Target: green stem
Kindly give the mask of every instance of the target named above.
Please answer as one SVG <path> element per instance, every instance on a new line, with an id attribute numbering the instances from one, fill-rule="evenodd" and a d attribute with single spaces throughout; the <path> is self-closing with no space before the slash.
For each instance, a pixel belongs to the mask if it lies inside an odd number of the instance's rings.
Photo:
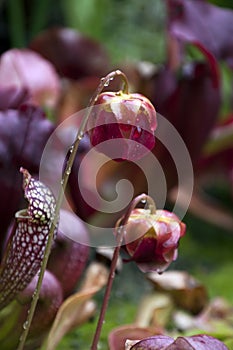
<path id="1" fill-rule="evenodd" d="M 117 223 L 115 228 L 117 240 L 117 244 L 115 248 L 112 260 L 108 279 L 106 288 L 100 313 L 93 340 L 91 347 L 91 350 L 97 350 L 100 336 L 109 300 L 111 292 L 113 281 L 115 276 L 115 272 L 119 255 L 120 249 L 123 242 L 124 234 L 124 227 L 127 223 L 131 213 L 136 206 L 141 202 L 147 204 L 147 205 L 151 212 L 151 214 L 155 214 L 156 210 L 155 203 L 151 197 L 145 194 L 141 194 L 133 199 L 130 204 L 124 217 L 119 221 Z"/>
<path id="2" fill-rule="evenodd" d="M 39 274 L 37 285 L 33 296 L 31 305 L 25 325 L 24 329 L 21 336 L 19 345 L 17 350 L 23 350 L 30 328 L 35 311 L 36 306 L 38 301 L 41 287 L 50 252 L 53 240 L 55 228 L 57 227 L 58 222 L 59 218 L 59 214 L 64 196 L 64 194 L 73 164 L 80 142 L 83 138 L 87 123 L 93 107 L 96 100 L 106 85 L 107 85 L 117 76 L 121 77 L 124 85 L 124 90 L 128 86 L 126 77 L 121 71 L 117 70 L 110 73 L 105 77 L 101 79 L 100 83 L 95 93 L 91 99 L 87 108 L 77 134 L 76 139 L 70 149 L 69 156 L 67 162 L 66 168 L 61 181 L 61 184 L 57 200 L 54 220 L 51 226 L 45 251 L 44 257 Z"/>

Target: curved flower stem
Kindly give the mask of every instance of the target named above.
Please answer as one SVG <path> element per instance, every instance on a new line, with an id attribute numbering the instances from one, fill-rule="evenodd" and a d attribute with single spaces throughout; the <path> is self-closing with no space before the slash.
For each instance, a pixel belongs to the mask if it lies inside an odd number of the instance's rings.
<path id="1" fill-rule="evenodd" d="M 55 229 L 58 223 L 59 218 L 59 214 L 64 196 L 64 194 L 68 181 L 69 177 L 78 149 L 80 142 L 83 138 L 88 120 L 95 102 L 99 95 L 102 91 L 115 77 L 119 76 L 122 81 L 122 91 L 127 94 L 128 90 L 128 84 L 127 77 L 120 70 L 116 70 L 108 74 L 108 75 L 101 79 L 100 83 L 90 101 L 85 114 L 80 125 L 76 138 L 73 144 L 70 148 L 67 163 L 61 182 L 61 184 L 56 204 L 54 219 L 49 232 L 43 260 L 40 270 L 37 285 L 33 295 L 31 305 L 26 322 L 24 324 L 24 328 L 22 334 L 20 338 L 20 342 L 17 350 L 23 350 L 30 328 L 35 311 L 38 300 L 41 287 L 45 271 L 50 253 L 54 235 Z"/>
<path id="2" fill-rule="evenodd" d="M 145 203 L 153 215 L 156 211 L 155 203 L 151 197 L 145 194 L 141 194 L 133 199 L 130 204 L 125 215 L 122 220 L 118 221 L 115 228 L 117 240 L 117 244 L 115 248 L 112 260 L 108 279 L 106 288 L 100 313 L 94 337 L 91 346 L 91 350 L 97 350 L 100 336 L 102 328 L 104 322 L 105 314 L 107 309 L 111 291 L 113 282 L 115 276 L 115 272 L 121 246 L 123 241 L 124 233 L 124 227 L 127 223 L 131 213 L 136 206 L 140 203 Z"/>

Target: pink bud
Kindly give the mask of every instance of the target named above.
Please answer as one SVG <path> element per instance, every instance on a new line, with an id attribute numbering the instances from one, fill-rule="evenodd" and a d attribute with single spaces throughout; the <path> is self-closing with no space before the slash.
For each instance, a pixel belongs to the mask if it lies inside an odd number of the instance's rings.
<path id="1" fill-rule="evenodd" d="M 147 98 L 140 94 L 128 94 L 121 92 L 107 92 L 100 94 L 96 102 L 92 113 L 90 117 L 90 121 L 88 126 L 89 130 L 90 140 L 93 146 L 97 146 L 97 150 L 107 155 L 112 159 L 125 160 L 136 160 L 141 158 L 153 148 L 155 144 L 154 132 L 157 126 L 156 112 L 153 105 Z M 110 141 L 106 143 L 105 141 Z"/>
<path id="2" fill-rule="evenodd" d="M 127 261 L 135 261 L 139 268 L 144 272 L 150 272 L 154 271 L 161 273 L 169 266 L 172 261 L 176 260 L 178 251 L 178 246 L 179 240 L 185 233 L 186 226 L 179 219 L 175 214 L 164 210 L 157 210 L 155 214 L 151 214 L 149 210 L 143 209 L 134 209 L 131 214 L 125 227 L 125 235 L 124 240 L 125 244 L 125 248 L 130 257 Z"/>

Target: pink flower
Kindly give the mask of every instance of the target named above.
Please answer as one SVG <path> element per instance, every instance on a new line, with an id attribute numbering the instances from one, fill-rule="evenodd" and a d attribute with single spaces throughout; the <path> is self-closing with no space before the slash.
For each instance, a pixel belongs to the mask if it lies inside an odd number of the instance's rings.
<path id="1" fill-rule="evenodd" d="M 88 132 L 90 136 L 90 140 L 93 146 L 97 146 L 97 150 L 107 155 L 112 159 L 125 160 L 136 160 L 141 158 L 153 148 L 155 144 L 154 132 L 157 126 L 156 112 L 153 105 L 147 98 L 140 94 L 130 94 L 121 92 L 106 92 L 99 95 L 92 113 L 88 127 Z M 105 141 L 110 141 L 106 143 Z"/>
<path id="2" fill-rule="evenodd" d="M 130 256 L 131 257 L 125 261 L 135 261 L 139 268 L 144 272 L 149 272 L 156 271 L 161 274 L 169 265 L 173 261 L 177 259 L 177 251 L 179 240 L 185 233 L 186 225 L 182 222 L 179 219 L 175 214 L 164 210 L 157 210 L 155 214 L 151 214 L 149 210 L 143 209 L 134 209 L 131 214 L 125 227 L 125 238 L 124 236 L 125 249 Z"/>

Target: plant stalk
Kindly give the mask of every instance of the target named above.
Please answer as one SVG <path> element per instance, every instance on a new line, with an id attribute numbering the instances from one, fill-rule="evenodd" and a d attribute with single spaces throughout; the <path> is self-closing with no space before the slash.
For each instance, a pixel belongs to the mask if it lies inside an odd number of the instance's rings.
<path id="1" fill-rule="evenodd" d="M 131 213 L 140 202 L 146 204 L 150 210 L 153 215 L 156 211 L 156 207 L 154 202 L 152 198 L 145 194 L 141 194 L 133 199 L 130 204 L 125 215 L 121 220 L 117 222 L 115 229 L 117 240 L 117 244 L 115 248 L 110 268 L 110 270 L 106 287 L 102 305 L 99 317 L 91 347 L 91 350 L 97 350 L 103 324 L 110 297 L 113 281 L 115 276 L 115 272 L 119 255 L 120 249 L 123 242 L 124 234 L 124 227 L 127 223 Z"/>
<path id="2" fill-rule="evenodd" d="M 92 97 L 87 108 L 86 114 L 84 116 L 81 123 L 75 140 L 73 144 L 70 148 L 69 154 L 65 171 L 62 178 L 55 209 L 54 219 L 51 225 L 50 231 L 48 236 L 48 240 L 46 245 L 44 257 L 39 274 L 37 285 L 33 295 L 31 305 L 26 322 L 24 323 L 24 327 L 17 350 L 23 350 L 30 328 L 35 311 L 37 303 L 39 299 L 39 295 L 42 284 L 43 279 L 51 249 L 52 244 L 55 230 L 57 226 L 59 219 L 59 214 L 64 196 L 65 191 L 68 181 L 69 177 L 78 149 L 80 142 L 83 138 L 88 120 L 95 102 L 99 95 L 106 86 L 117 76 L 121 77 L 123 84 L 123 90 L 124 92 L 128 91 L 128 82 L 126 76 L 119 69 L 108 74 L 106 77 L 102 78 L 96 91 Z"/>

